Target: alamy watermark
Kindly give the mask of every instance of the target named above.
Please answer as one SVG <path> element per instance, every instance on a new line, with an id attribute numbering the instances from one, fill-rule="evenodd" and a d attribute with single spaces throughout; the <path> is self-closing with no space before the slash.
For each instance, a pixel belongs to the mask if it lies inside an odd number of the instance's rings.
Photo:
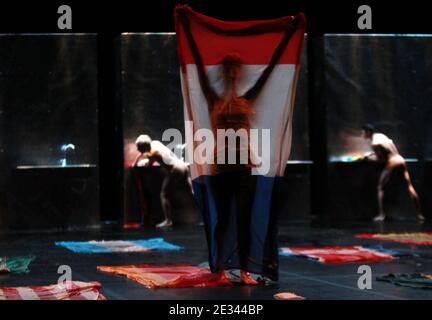
<path id="1" fill-rule="evenodd" d="M 58 268 L 57 273 L 62 275 L 58 278 L 58 279 L 57 283 L 60 288 L 71 289 L 72 283 L 72 270 L 70 266 L 68 265 L 60 265 Z"/>
<path id="2" fill-rule="evenodd" d="M 357 285 L 360 290 L 362 290 L 368 289 L 368 290 L 372 289 L 372 270 L 370 266 L 368 265 L 362 265 L 358 267 L 357 273 L 362 275 L 358 278 Z"/>
<path id="3" fill-rule="evenodd" d="M 252 175 L 264 175 L 268 173 L 270 169 L 271 151 L 271 129 L 240 129 L 236 130 L 232 129 L 217 129 L 215 134 L 213 130 L 203 128 L 197 129 L 194 133 L 192 121 L 185 121 L 185 134 L 187 143 L 185 149 L 185 162 L 201 165 L 240 164 L 252 164 Z M 176 147 L 184 143 L 183 135 L 179 129 L 171 128 L 164 131 L 162 137 L 162 141 L 170 142 L 166 145 L 177 157 L 182 158 L 182 151 Z"/>

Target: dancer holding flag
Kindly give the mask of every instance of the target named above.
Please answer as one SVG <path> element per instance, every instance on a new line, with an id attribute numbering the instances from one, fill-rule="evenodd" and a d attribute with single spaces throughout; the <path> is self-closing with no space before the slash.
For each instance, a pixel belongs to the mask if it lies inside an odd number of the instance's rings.
<path id="1" fill-rule="evenodd" d="M 209 253 L 209 262 L 212 273 L 233 269 L 241 269 L 241 281 L 247 284 L 256 284 L 249 271 L 276 281 L 278 277 L 278 251 L 276 239 L 276 212 L 274 194 L 284 173 L 290 152 L 293 108 L 299 67 L 299 60 L 306 23 L 303 14 L 268 21 L 226 22 L 214 19 L 192 11 L 188 6 L 177 6 L 176 11 L 176 28 L 181 69 L 181 78 L 184 103 L 185 120 L 193 123 L 193 134 L 202 129 L 211 130 L 217 140 L 212 161 L 202 161 L 205 156 L 193 151 L 191 170 L 195 195 L 204 217 Z M 252 135 L 252 130 L 269 132 L 268 141 L 256 141 L 256 135 Z M 187 137 L 187 143 L 196 151 L 196 140 Z M 269 152 L 260 152 L 264 144 L 268 144 Z"/>

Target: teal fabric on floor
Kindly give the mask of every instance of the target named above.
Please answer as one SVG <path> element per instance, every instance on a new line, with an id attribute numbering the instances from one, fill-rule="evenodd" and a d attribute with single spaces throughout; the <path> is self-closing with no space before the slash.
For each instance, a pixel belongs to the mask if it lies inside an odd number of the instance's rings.
<path id="1" fill-rule="evenodd" d="M 375 278 L 379 281 L 383 281 L 392 283 L 396 285 L 407 287 L 425 289 L 432 289 L 432 275 L 428 275 L 417 273 L 413 273 L 411 274 L 390 274 Z"/>
<path id="2" fill-rule="evenodd" d="M 125 240 L 103 241 L 66 242 L 55 242 L 56 245 L 66 248 L 77 253 L 92 253 L 135 252 L 158 251 L 158 252 L 175 251 L 183 250 L 183 247 L 167 242 L 162 238 L 150 238 L 152 239 L 138 240 Z"/>
<path id="3" fill-rule="evenodd" d="M 30 271 L 29 268 L 30 263 L 35 259 L 35 256 L 19 256 L 15 257 L 4 257 L 0 258 L 0 272 L 12 273 L 17 274 L 27 273 Z"/>
<path id="4" fill-rule="evenodd" d="M 128 242 L 134 243 L 137 245 L 148 248 L 154 251 L 162 251 L 160 252 L 169 251 L 178 251 L 183 249 L 182 247 L 177 245 L 166 242 L 163 238 L 151 238 L 153 239 L 143 240 L 132 240 Z"/>

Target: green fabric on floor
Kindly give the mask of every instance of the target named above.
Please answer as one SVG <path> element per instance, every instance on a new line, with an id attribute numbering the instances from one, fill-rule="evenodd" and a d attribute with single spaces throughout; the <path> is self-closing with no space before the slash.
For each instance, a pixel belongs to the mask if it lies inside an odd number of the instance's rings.
<path id="1" fill-rule="evenodd" d="M 20 256 L 18 257 L 0 257 L 0 272 L 12 273 L 17 274 L 28 273 L 29 271 L 29 267 L 30 263 L 36 258 L 33 256 Z"/>
<path id="2" fill-rule="evenodd" d="M 383 276 L 377 278 L 378 281 L 383 281 L 392 283 L 396 285 L 414 288 L 428 289 L 432 289 L 432 275 L 428 275 L 417 273 L 410 274 L 390 274 Z"/>

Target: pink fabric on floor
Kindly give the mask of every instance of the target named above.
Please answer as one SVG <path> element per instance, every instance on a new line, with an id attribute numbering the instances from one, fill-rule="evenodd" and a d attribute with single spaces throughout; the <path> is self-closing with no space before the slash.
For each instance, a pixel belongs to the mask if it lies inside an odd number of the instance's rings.
<path id="1" fill-rule="evenodd" d="M 286 292 L 281 292 L 283 293 L 278 293 L 273 296 L 275 299 L 280 300 L 305 300 L 305 298 L 301 296 L 294 294 L 296 293 Z"/>

